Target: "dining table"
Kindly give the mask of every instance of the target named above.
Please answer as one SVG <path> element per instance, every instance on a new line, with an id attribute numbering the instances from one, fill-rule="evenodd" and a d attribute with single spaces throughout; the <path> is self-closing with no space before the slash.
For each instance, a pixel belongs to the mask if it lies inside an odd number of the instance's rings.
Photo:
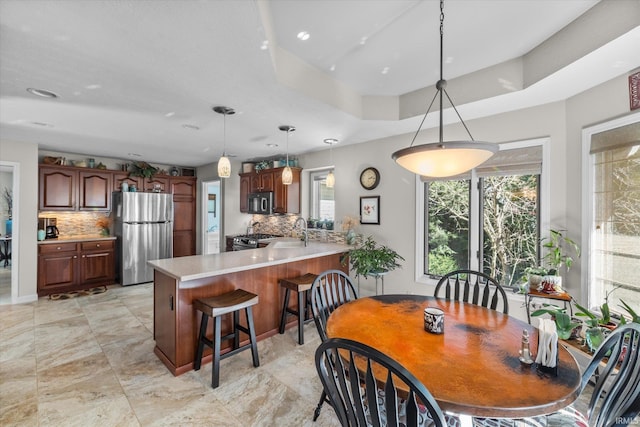
<path id="1" fill-rule="evenodd" d="M 559 345 L 557 369 L 552 372 L 542 369 L 536 364 L 522 363 L 519 358 L 522 345 L 523 330 L 528 332 L 531 353 L 536 357 L 538 337 L 537 328 L 512 316 L 474 304 L 422 295 L 379 295 L 357 299 L 339 306 L 329 317 L 326 328 L 328 338 L 346 338 L 369 345 L 391 357 L 416 376 L 428 388 L 444 412 L 470 417 L 501 418 L 518 418 L 539 416 L 557 411 L 571 404 L 579 395 L 581 376 L 579 367 L 575 359 L 563 346 Z M 423 310 L 427 307 L 436 307 L 444 311 L 444 333 L 436 334 L 425 331 Z"/>

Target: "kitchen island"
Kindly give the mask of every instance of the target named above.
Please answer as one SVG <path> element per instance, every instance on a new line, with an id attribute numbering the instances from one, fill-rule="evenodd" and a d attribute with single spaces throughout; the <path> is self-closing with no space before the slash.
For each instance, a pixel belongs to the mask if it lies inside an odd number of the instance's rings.
<path id="1" fill-rule="evenodd" d="M 156 342 L 154 352 L 174 375 L 179 375 L 192 369 L 200 320 L 200 316 L 193 307 L 193 301 L 198 298 L 215 296 L 240 288 L 259 295 L 259 304 L 252 309 L 258 341 L 278 333 L 284 291 L 280 290 L 279 279 L 296 277 L 308 273 L 318 274 L 329 269 L 337 269 L 348 272 L 347 263 L 342 262 L 350 247 L 346 245 L 333 243 L 309 242 L 308 246 L 298 246 L 293 242 L 282 241 L 272 243 L 266 248 L 148 261 L 154 269 L 154 338 Z M 222 335 L 230 332 L 230 321 L 225 318 L 222 324 Z M 211 361 L 211 352 L 206 350 L 203 362 Z M 223 354 L 231 343 L 223 342 Z M 246 326 L 246 319 L 241 315 L 240 323 Z M 208 335 L 212 333 L 212 321 L 209 326 Z M 243 341 L 248 341 L 248 337 L 242 336 Z M 296 323 L 292 317 L 291 326 Z"/>

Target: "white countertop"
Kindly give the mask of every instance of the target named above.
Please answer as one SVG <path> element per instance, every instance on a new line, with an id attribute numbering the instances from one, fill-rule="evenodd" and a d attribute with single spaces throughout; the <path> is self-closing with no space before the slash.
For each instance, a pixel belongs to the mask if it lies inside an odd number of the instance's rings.
<path id="1" fill-rule="evenodd" d="M 203 278 L 281 264 L 347 252 L 352 248 L 348 245 L 335 243 L 324 243 L 311 240 L 306 247 L 280 248 L 269 247 L 216 254 L 190 256 L 148 261 L 148 264 L 158 271 L 183 282 Z"/>
<path id="2" fill-rule="evenodd" d="M 70 236 L 60 236 L 57 238 L 50 239 L 46 239 L 42 241 L 38 241 L 38 244 L 46 244 L 67 243 L 88 241 L 109 240 L 116 240 L 115 236 L 89 235 L 72 235 Z"/>

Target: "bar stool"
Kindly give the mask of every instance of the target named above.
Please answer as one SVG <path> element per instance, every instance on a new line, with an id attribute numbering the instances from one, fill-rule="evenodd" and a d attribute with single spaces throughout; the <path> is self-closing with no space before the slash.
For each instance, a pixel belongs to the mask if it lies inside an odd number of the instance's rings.
<path id="1" fill-rule="evenodd" d="M 318 276 L 316 274 L 308 273 L 298 277 L 280 280 L 280 285 L 285 288 L 285 293 L 281 316 L 279 333 L 283 334 L 285 330 L 286 318 L 288 313 L 297 316 L 298 320 L 298 341 L 300 345 L 304 344 L 304 332 L 303 327 L 306 322 L 313 320 L 313 317 L 308 314 L 310 297 L 308 293 L 314 281 Z M 291 290 L 297 292 L 298 297 L 297 310 L 292 309 L 288 307 L 290 294 Z"/>
<path id="2" fill-rule="evenodd" d="M 259 359 L 251 306 L 258 304 L 258 295 L 239 289 L 218 296 L 196 299 L 193 303 L 195 308 L 202 313 L 202 317 L 196 353 L 194 363 L 194 371 L 200 369 L 204 346 L 209 346 L 213 351 L 212 382 L 212 388 L 217 388 L 219 384 L 219 364 L 221 359 L 235 354 L 251 347 L 254 368 L 259 366 Z M 233 313 L 233 321 L 231 333 L 221 337 L 221 315 Z M 234 339 L 232 350 L 220 356 L 221 341 Z M 209 317 L 213 318 L 214 326 L 213 341 L 206 337 L 206 333 Z M 245 309 L 248 328 L 239 325 L 239 311 Z M 240 331 L 249 335 L 250 343 L 240 347 Z"/>

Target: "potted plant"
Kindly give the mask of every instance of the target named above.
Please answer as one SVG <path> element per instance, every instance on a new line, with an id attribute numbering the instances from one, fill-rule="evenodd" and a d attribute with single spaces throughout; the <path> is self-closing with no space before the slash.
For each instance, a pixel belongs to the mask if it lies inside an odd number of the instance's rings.
<path id="1" fill-rule="evenodd" d="M 153 177 L 158 171 L 158 168 L 152 166 L 146 162 L 135 162 L 131 164 L 129 176 L 148 178 L 149 179 Z"/>
<path id="2" fill-rule="evenodd" d="M 549 314 L 555 322 L 558 335 L 558 338 L 565 340 L 574 339 L 578 336 L 581 323 L 577 322 L 573 322 L 571 317 L 566 312 L 567 309 L 548 304 L 544 304 L 545 308 L 539 309 L 533 312 L 531 316 L 539 316 L 545 314 Z"/>
<path id="3" fill-rule="evenodd" d="M 632 307 L 622 300 L 620 300 L 621 305 L 619 306 L 621 307 L 627 311 L 631 318 L 631 322 L 634 323 L 640 323 L 640 315 L 637 314 L 632 308 Z M 626 324 L 627 322 L 625 316 L 621 316 L 620 323 L 621 324 Z"/>
<path id="4" fill-rule="evenodd" d="M 603 304 L 600 307 L 600 312 L 598 313 L 591 310 L 581 305 L 574 300 L 574 304 L 579 311 L 576 315 L 585 318 L 584 322 L 587 326 L 585 333 L 585 340 L 591 352 L 595 351 L 604 339 L 606 331 L 614 329 L 617 325 L 611 321 L 611 315 L 608 303 L 608 298 L 619 286 L 606 293 Z"/>
<path id="5" fill-rule="evenodd" d="M 573 255 L 580 257 L 580 248 L 573 240 L 563 235 L 562 231 L 551 229 L 549 238 L 542 239 L 543 242 L 542 247 L 546 249 L 547 253 L 543 256 L 542 261 L 548 267 L 543 267 L 537 272 L 542 273 L 546 270 L 546 274 L 543 274 L 538 289 L 545 292 L 558 292 L 562 291 L 562 278 L 559 271 L 565 266 L 567 273 L 574 262 Z"/>
<path id="6" fill-rule="evenodd" d="M 364 242 L 356 248 L 349 251 L 349 261 L 356 277 L 361 276 L 368 276 L 388 272 L 400 267 L 399 261 L 405 259 L 392 249 L 386 246 L 377 244 L 374 240 L 372 236 L 368 236 Z"/>

